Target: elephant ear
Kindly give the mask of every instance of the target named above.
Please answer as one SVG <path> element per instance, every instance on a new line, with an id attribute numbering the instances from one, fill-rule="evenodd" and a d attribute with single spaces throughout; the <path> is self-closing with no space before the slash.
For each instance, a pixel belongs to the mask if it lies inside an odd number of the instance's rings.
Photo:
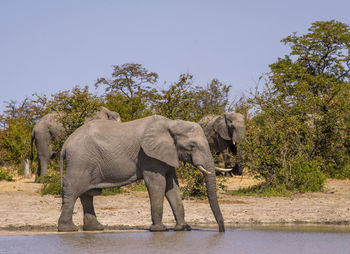
<path id="1" fill-rule="evenodd" d="M 173 136 L 171 134 L 167 124 L 165 120 L 158 120 L 148 125 L 147 130 L 146 128 L 143 137 L 141 141 L 141 146 L 146 155 L 161 161 L 175 168 L 179 166 L 178 156 Z"/>
<path id="2" fill-rule="evenodd" d="M 220 137 L 226 140 L 231 140 L 232 136 L 231 138 L 229 132 L 224 116 L 222 115 L 215 120 L 213 127 L 216 133 L 217 133 L 221 136 Z"/>

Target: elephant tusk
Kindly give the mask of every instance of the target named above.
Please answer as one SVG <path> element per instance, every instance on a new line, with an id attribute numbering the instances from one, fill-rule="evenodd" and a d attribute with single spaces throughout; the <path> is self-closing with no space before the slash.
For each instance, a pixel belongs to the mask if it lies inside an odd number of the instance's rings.
<path id="1" fill-rule="evenodd" d="M 201 172 L 207 175 L 210 175 L 212 173 L 208 171 L 203 167 L 199 165 L 198 168 Z"/>
<path id="2" fill-rule="evenodd" d="M 223 168 L 215 167 L 216 171 L 223 172 L 229 172 L 233 169 L 227 169 Z"/>

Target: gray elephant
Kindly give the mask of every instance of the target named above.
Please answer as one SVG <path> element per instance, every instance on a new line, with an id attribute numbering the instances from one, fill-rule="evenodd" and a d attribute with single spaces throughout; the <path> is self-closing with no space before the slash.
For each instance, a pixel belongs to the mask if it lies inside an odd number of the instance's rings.
<path id="1" fill-rule="evenodd" d="M 221 115 L 209 115 L 202 118 L 199 123 L 203 128 L 205 134 L 208 140 L 209 145 L 211 150 L 216 154 L 216 160 L 221 152 L 224 160 L 226 170 L 222 170 L 219 168 L 215 168 L 219 171 L 225 172 L 225 175 L 242 175 L 243 170 L 240 162 L 238 160 L 233 168 L 230 157 L 230 153 L 236 155 L 241 152 L 237 148 L 237 144 L 241 141 L 244 136 L 245 130 L 246 128 L 243 114 L 237 113 L 226 112 Z"/>
<path id="2" fill-rule="evenodd" d="M 224 232 L 224 223 L 217 198 L 215 168 L 214 163 L 207 140 L 202 129 L 197 123 L 178 120 L 172 120 L 159 116 L 151 116 L 141 119 L 123 123 L 118 123 L 103 120 L 90 122 L 77 129 L 64 143 L 61 153 L 60 169 L 62 174 L 63 163 L 65 158 L 66 172 L 63 183 L 61 213 L 58 223 L 58 231 L 76 231 L 77 227 L 73 224 L 72 217 L 73 209 L 76 201 L 79 197 L 83 207 L 84 217 L 83 230 L 103 230 L 103 226 L 97 220 L 93 203 L 93 196 L 100 194 L 102 188 L 120 187 L 136 181 L 143 178 L 147 187 L 150 199 L 152 220 L 151 231 L 163 231 L 167 230 L 162 221 L 164 196 L 166 197 L 172 209 L 176 222 L 175 230 L 191 230 L 190 226 L 184 221 L 184 210 L 178 182 L 174 169 L 179 166 L 179 160 L 191 163 L 205 174 L 207 193 L 211 209 L 218 224 L 220 232 Z"/>
<path id="3" fill-rule="evenodd" d="M 56 112 L 52 112 L 42 117 L 34 127 L 32 131 L 31 142 L 31 152 L 30 159 L 33 160 L 33 146 L 34 140 L 37 149 L 38 165 L 37 174 L 36 176 L 38 177 L 46 175 L 48 170 L 48 161 L 58 153 L 51 147 L 53 140 L 63 137 L 65 132 L 63 125 L 58 121 L 60 113 Z M 103 119 L 114 120 L 121 123 L 120 116 L 117 112 L 111 111 L 104 107 L 101 107 L 99 111 L 95 112 L 93 116 L 84 121 L 87 122 L 94 120 Z"/>

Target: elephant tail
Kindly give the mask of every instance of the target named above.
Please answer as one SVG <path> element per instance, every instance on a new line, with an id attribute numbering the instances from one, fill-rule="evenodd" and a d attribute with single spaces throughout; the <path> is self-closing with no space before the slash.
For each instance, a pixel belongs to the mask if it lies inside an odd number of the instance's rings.
<path id="1" fill-rule="evenodd" d="M 31 144 L 30 157 L 30 161 L 33 161 L 33 144 L 35 136 L 35 133 L 33 128 L 31 136 Z"/>

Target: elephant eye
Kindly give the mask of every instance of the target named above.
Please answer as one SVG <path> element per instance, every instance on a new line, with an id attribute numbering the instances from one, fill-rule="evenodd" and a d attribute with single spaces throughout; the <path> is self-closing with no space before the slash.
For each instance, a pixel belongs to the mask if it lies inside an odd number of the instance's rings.
<path id="1" fill-rule="evenodd" d="M 188 150 L 192 151 L 195 147 L 196 146 L 195 143 L 192 143 L 188 146 Z"/>

